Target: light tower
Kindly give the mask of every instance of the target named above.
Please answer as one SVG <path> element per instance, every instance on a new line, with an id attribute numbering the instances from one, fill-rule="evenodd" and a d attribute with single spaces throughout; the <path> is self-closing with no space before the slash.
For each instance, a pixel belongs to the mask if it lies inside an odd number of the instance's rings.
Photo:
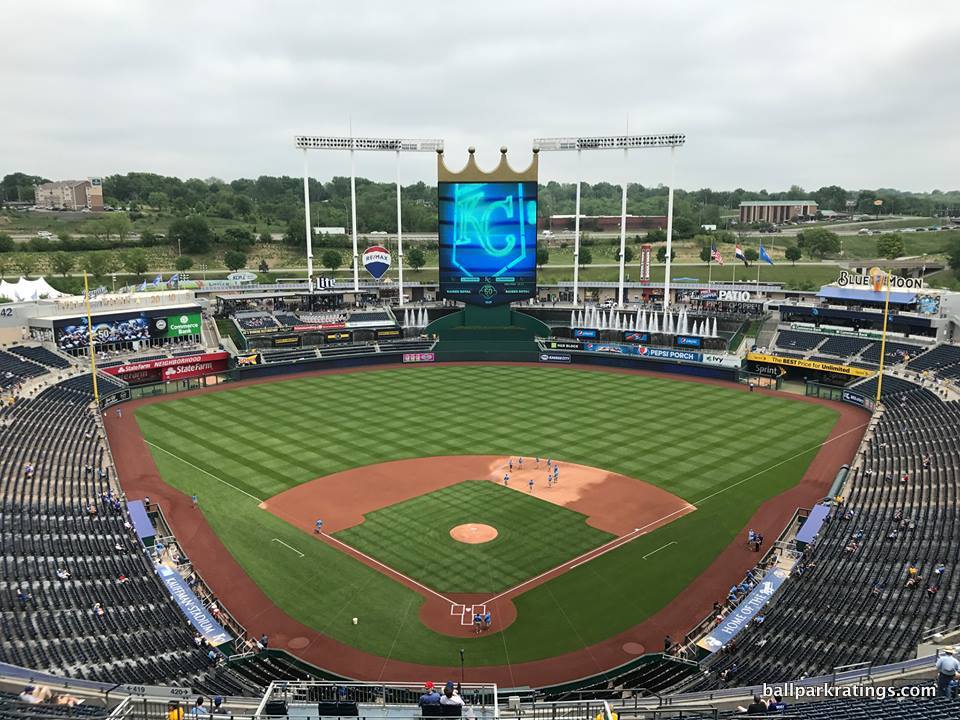
<path id="1" fill-rule="evenodd" d="M 354 155 L 356 151 L 392 152 L 396 154 L 397 232 L 398 248 L 399 304 L 404 304 L 403 283 L 403 260 L 400 171 L 400 152 L 435 152 L 443 149 L 443 139 L 433 139 L 367 138 L 300 135 L 294 137 L 296 146 L 304 151 L 304 198 L 305 208 L 307 267 L 308 282 L 313 283 L 312 227 L 310 209 L 308 162 L 308 150 L 348 151 L 350 155 L 351 221 L 353 264 L 353 292 L 359 292 L 359 260 L 357 230 L 355 172 Z"/>
<path id="2" fill-rule="evenodd" d="M 627 135 L 553 138 L 534 139 L 534 147 L 544 151 L 577 151 L 577 178 L 576 191 L 573 302 L 578 305 L 580 226 L 581 153 L 585 150 L 623 150 L 625 160 L 630 149 L 644 149 L 668 147 L 671 151 L 670 174 L 668 189 L 667 232 L 667 248 L 663 305 L 665 310 L 669 304 L 669 298 L 672 244 L 672 226 L 674 186 L 674 157 L 675 149 L 684 145 L 686 135 L 674 133 L 661 134 Z M 628 181 L 625 175 L 623 183 L 620 226 L 620 248 L 618 294 L 618 305 L 622 307 L 624 303 L 625 244 L 626 232 L 626 206 Z"/>

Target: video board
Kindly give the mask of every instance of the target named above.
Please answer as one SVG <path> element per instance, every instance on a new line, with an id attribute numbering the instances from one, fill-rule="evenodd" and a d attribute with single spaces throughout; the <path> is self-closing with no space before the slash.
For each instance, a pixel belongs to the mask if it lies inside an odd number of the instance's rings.
<path id="1" fill-rule="evenodd" d="M 438 188 L 440 297 L 475 305 L 492 306 L 526 299 L 536 295 L 537 194 L 537 182 L 441 182 Z"/>
<path id="2" fill-rule="evenodd" d="M 93 317 L 94 341 L 95 347 L 104 345 L 128 343 L 136 341 L 148 341 L 152 339 L 174 338 L 201 334 L 201 316 L 198 308 L 177 315 L 158 314 L 150 311 L 139 313 L 115 313 Z M 55 322 L 54 327 L 54 339 L 58 348 L 62 350 L 74 350 L 88 347 L 89 341 L 87 320 L 83 316 Z"/>

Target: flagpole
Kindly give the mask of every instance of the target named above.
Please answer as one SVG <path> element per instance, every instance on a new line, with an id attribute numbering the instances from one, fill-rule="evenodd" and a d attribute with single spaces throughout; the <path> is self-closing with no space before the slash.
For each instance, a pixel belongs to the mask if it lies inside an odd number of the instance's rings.
<path id="1" fill-rule="evenodd" d="M 711 257 L 708 261 L 708 284 L 707 282 L 708 288 L 710 286 L 712 278 L 712 255 Z"/>
<path id="2" fill-rule="evenodd" d="M 757 286 L 756 291 L 759 296 L 760 273 L 761 265 L 762 262 L 760 256 L 761 253 L 758 253 L 757 268 Z M 759 246 L 762 248 L 762 239 Z"/>

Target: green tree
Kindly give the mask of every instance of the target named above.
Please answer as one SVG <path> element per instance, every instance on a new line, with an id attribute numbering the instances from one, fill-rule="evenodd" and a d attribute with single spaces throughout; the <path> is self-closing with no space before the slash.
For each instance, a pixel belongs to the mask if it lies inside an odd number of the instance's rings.
<path id="1" fill-rule="evenodd" d="M 153 207 L 159 212 L 162 212 L 163 208 L 167 206 L 169 199 L 166 193 L 161 191 L 155 191 L 148 194 L 147 199 L 147 203 Z"/>
<path id="2" fill-rule="evenodd" d="M 953 241 L 947 252 L 947 258 L 949 267 L 954 271 L 956 275 L 960 276 L 960 238 L 953 239 Z"/>
<path id="3" fill-rule="evenodd" d="M 674 239 L 687 239 L 693 237 L 698 226 L 691 218 L 680 216 L 674 218 L 672 230 L 673 230 Z"/>
<path id="4" fill-rule="evenodd" d="M 891 259 L 903 256 L 905 253 L 905 244 L 902 235 L 898 233 L 889 233 L 879 237 L 877 241 L 877 249 L 880 257 Z"/>
<path id="5" fill-rule="evenodd" d="M 798 233 L 798 245 L 812 257 L 818 257 L 822 258 L 829 254 L 834 254 L 840 252 L 840 238 L 837 234 L 826 229 L 817 227 Z"/>
<path id="6" fill-rule="evenodd" d="M 192 215 L 175 219 L 168 228 L 168 239 L 174 248 L 180 247 L 181 253 L 194 254 L 204 254 L 208 252 L 213 238 L 213 234 L 205 218 L 198 215 Z"/>
<path id="7" fill-rule="evenodd" d="M 549 259 L 550 255 L 549 250 L 545 247 L 538 247 L 536 253 L 536 263 L 538 267 L 542 269 L 543 266 L 549 263 Z"/>
<path id="8" fill-rule="evenodd" d="M 331 272 L 335 272 L 342 264 L 343 261 L 340 252 L 333 249 L 326 249 L 321 256 L 321 263 L 323 267 L 328 268 Z M 411 250 L 408 254 L 408 260 L 409 260 L 415 250 Z"/>
<path id="9" fill-rule="evenodd" d="M 224 253 L 224 265 L 230 270 L 234 272 L 246 266 L 247 260 L 247 256 L 245 253 L 235 250 L 229 250 Z"/>
<path id="10" fill-rule="evenodd" d="M 647 243 L 655 243 L 666 242 L 667 237 L 666 235 L 666 231 L 662 229 L 655 229 L 647 232 L 645 239 Z"/>
<path id="11" fill-rule="evenodd" d="M 581 247 L 580 249 L 578 261 L 579 266 L 583 267 L 592 264 L 592 253 L 590 249 L 586 247 Z"/>
<path id="12" fill-rule="evenodd" d="M 283 242 L 290 247 L 299 248 L 305 244 L 305 228 L 304 219 L 301 213 L 300 217 L 295 217 L 289 220 L 283 238 Z"/>
<path id="13" fill-rule="evenodd" d="M 175 261 L 175 268 L 181 272 L 186 271 L 192 268 L 194 263 L 193 259 L 186 255 L 178 256 Z"/>
<path id="14" fill-rule="evenodd" d="M 60 251 L 53 254 L 51 261 L 51 269 L 62 276 L 66 276 L 75 266 L 75 257 L 69 253 Z"/>
<path id="15" fill-rule="evenodd" d="M 225 244 L 231 249 L 237 251 L 244 251 L 252 247 L 255 243 L 255 235 L 249 229 L 233 227 L 225 230 L 223 236 Z"/>
<path id="16" fill-rule="evenodd" d="M 418 247 L 414 247 L 405 254 L 408 265 L 415 271 L 419 270 L 426 264 L 426 257 L 422 249 Z"/>
<path id="17" fill-rule="evenodd" d="M 745 259 L 749 262 L 756 262 L 759 258 L 759 254 L 757 250 L 753 248 L 746 248 L 744 251 L 744 255 Z"/>
<path id="18" fill-rule="evenodd" d="M 132 222 L 126 214 L 122 213 L 115 213 L 108 219 L 107 230 L 108 239 L 111 234 L 117 236 L 119 242 L 124 242 L 128 237 L 132 230 Z"/>
<path id="19" fill-rule="evenodd" d="M 265 258 L 261 258 L 259 263 L 258 270 L 261 273 L 265 273 L 269 272 L 269 266 Z"/>
<path id="20" fill-rule="evenodd" d="M 15 247 L 15 242 L 11 235 L 5 232 L 0 232 L 0 253 L 12 252 Z"/>
<path id="21" fill-rule="evenodd" d="M 258 241 L 262 244 L 268 244 L 273 242 L 273 238 L 269 232 L 265 231 L 259 234 Z"/>
<path id="22" fill-rule="evenodd" d="M 107 270 L 108 259 L 105 253 L 91 252 L 84 255 L 80 262 L 81 269 L 85 271 L 95 279 L 99 280 L 106 274 Z"/>
<path id="23" fill-rule="evenodd" d="M 702 261 L 706 263 L 709 263 L 711 259 L 711 247 L 702 247 L 699 253 L 699 256 Z M 665 249 L 664 251 L 664 257 L 665 255 Z"/>
<path id="24" fill-rule="evenodd" d="M 658 247 L 656 254 L 657 262 L 661 263 L 665 263 L 666 259 L 666 245 Z M 676 258 L 676 251 L 671 249 L 671 262 Z"/>
<path id="25" fill-rule="evenodd" d="M 633 261 L 634 257 L 634 252 L 633 248 L 629 246 L 625 246 L 624 253 L 624 262 L 629 263 Z M 617 248 L 615 257 L 618 262 L 620 257 L 619 247 Z"/>
<path id="26" fill-rule="evenodd" d="M 37 260 L 35 256 L 26 253 L 22 253 L 15 256 L 13 262 L 14 267 L 20 272 L 20 274 L 27 278 L 36 270 L 37 264 Z"/>
<path id="27" fill-rule="evenodd" d="M 794 266 L 798 260 L 802 257 L 802 252 L 800 248 L 795 245 L 789 245 L 785 250 L 785 256 L 787 260 L 791 261 Z"/>
<path id="28" fill-rule="evenodd" d="M 10 266 L 10 257 L 4 254 L 0 254 L 0 279 L 3 279 Z"/>
<path id="29" fill-rule="evenodd" d="M 123 257 L 123 263 L 127 270 L 135 275 L 139 278 L 148 270 L 149 264 L 146 252 L 141 248 L 135 248 L 126 252 Z"/>

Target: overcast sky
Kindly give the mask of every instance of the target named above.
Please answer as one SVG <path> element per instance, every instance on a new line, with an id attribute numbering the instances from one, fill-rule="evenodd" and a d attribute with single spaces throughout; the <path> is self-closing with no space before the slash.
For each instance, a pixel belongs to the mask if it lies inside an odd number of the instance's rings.
<path id="1" fill-rule="evenodd" d="M 953 0 L 913 2 L 696 2 L 509 1 L 259 2 L 97 0 L 93 2 L 8 2 L 0 15 L 0 175 L 19 170 L 59 179 L 135 171 L 224 179 L 302 173 L 302 156 L 292 145 L 297 133 L 348 135 L 381 136 L 444 138 L 449 165 L 462 165 L 468 144 L 477 146 L 480 165 L 495 163 L 500 145 L 508 145 L 514 166 L 526 166 L 533 137 L 621 133 L 628 127 L 633 132 L 684 132 L 688 144 L 676 153 L 678 186 L 783 190 L 796 183 L 810 190 L 828 184 L 921 190 L 960 189 L 960 2 Z M 667 183 L 669 150 L 632 152 L 585 153 L 584 179 Z M 541 158 L 541 182 L 574 178 L 573 154 L 557 153 Z M 403 160 L 403 182 L 437 179 L 434 155 L 409 155 Z M 345 154 L 310 154 L 311 173 L 321 179 L 350 172 Z M 357 175 L 387 179 L 393 176 L 393 158 L 363 152 L 357 158 Z"/>

